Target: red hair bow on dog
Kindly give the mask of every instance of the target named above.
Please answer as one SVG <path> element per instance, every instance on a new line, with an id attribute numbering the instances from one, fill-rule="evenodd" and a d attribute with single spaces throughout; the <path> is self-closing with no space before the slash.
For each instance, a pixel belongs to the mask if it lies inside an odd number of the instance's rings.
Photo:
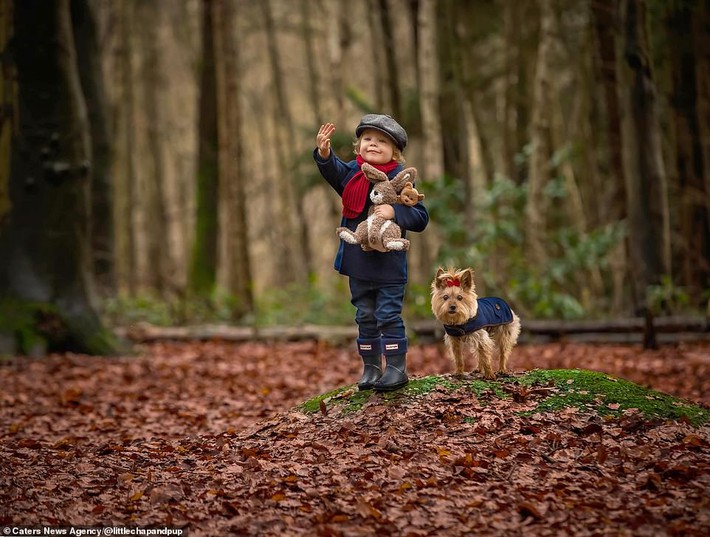
<path id="1" fill-rule="evenodd" d="M 454 287 L 456 286 L 461 287 L 460 280 L 456 278 L 449 278 L 451 279 L 447 279 L 446 282 L 447 287 Z"/>

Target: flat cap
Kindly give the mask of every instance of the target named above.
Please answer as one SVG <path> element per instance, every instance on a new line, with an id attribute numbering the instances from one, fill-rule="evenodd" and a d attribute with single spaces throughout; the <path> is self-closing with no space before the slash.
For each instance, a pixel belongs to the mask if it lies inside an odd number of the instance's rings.
<path id="1" fill-rule="evenodd" d="M 365 129 L 370 128 L 378 130 L 390 136 L 399 150 L 403 151 L 407 144 L 408 139 L 405 129 L 390 116 L 382 114 L 366 114 L 361 120 L 355 131 L 356 137 L 359 137 Z"/>

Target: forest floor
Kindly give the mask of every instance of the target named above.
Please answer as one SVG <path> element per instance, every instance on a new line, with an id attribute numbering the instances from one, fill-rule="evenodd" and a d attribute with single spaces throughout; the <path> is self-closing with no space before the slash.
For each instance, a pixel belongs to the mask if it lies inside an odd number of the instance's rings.
<path id="1" fill-rule="evenodd" d="M 313 401 L 315 412 L 306 412 L 301 403 L 322 393 L 349 385 L 359 376 L 360 364 L 353 351 L 312 342 L 235 344 L 215 341 L 196 343 L 154 343 L 140 347 L 136 356 L 112 358 L 57 354 L 44 359 L 13 358 L 0 365 L 0 528 L 24 526 L 118 526 L 187 528 L 189 536 L 236 535 L 710 535 L 710 426 L 656 418 L 595 392 L 572 375 L 562 385 L 540 382 L 526 387 L 522 370 L 587 369 L 606 373 L 599 382 L 624 384 L 617 377 L 706 406 L 710 403 L 710 344 L 681 344 L 645 352 L 638 346 L 565 344 L 521 345 L 515 349 L 510 366 L 519 373 L 487 386 L 474 376 L 455 380 L 441 345 L 412 346 L 408 361 L 412 389 L 386 396 L 345 391 Z M 584 405 L 542 406 L 557 396 L 590 396 L 605 413 Z M 659 402 L 663 397 L 649 391 L 642 399 Z"/>

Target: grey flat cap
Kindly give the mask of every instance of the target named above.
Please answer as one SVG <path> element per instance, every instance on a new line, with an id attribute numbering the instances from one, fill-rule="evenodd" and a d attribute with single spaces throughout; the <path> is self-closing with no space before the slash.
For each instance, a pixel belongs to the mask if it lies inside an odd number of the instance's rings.
<path id="1" fill-rule="evenodd" d="M 381 114 L 366 114 L 361 120 L 355 131 L 356 137 L 359 137 L 365 128 L 370 128 L 378 130 L 390 136 L 399 150 L 403 151 L 407 144 L 408 139 L 405 129 L 390 116 Z"/>

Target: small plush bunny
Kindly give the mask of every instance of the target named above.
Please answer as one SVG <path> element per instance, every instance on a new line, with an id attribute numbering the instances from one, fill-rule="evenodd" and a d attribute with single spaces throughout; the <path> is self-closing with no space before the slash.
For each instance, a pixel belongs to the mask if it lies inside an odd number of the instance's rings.
<path id="1" fill-rule="evenodd" d="M 411 185 L 415 181 L 417 173 L 416 168 L 410 167 L 400 172 L 390 181 L 387 175 L 365 162 L 361 168 L 367 179 L 375 184 L 370 195 L 373 205 L 370 209 L 366 220 L 360 223 L 354 232 L 345 227 L 338 227 L 335 232 L 341 239 L 350 244 L 360 244 L 363 250 L 368 251 L 376 250 L 381 252 L 394 251 L 405 251 L 409 249 L 410 241 L 402 237 L 401 229 L 394 221 L 381 218 L 374 213 L 374 205 L 392 204 L 400 203 L 400 193 L 407 183 Z"/>

